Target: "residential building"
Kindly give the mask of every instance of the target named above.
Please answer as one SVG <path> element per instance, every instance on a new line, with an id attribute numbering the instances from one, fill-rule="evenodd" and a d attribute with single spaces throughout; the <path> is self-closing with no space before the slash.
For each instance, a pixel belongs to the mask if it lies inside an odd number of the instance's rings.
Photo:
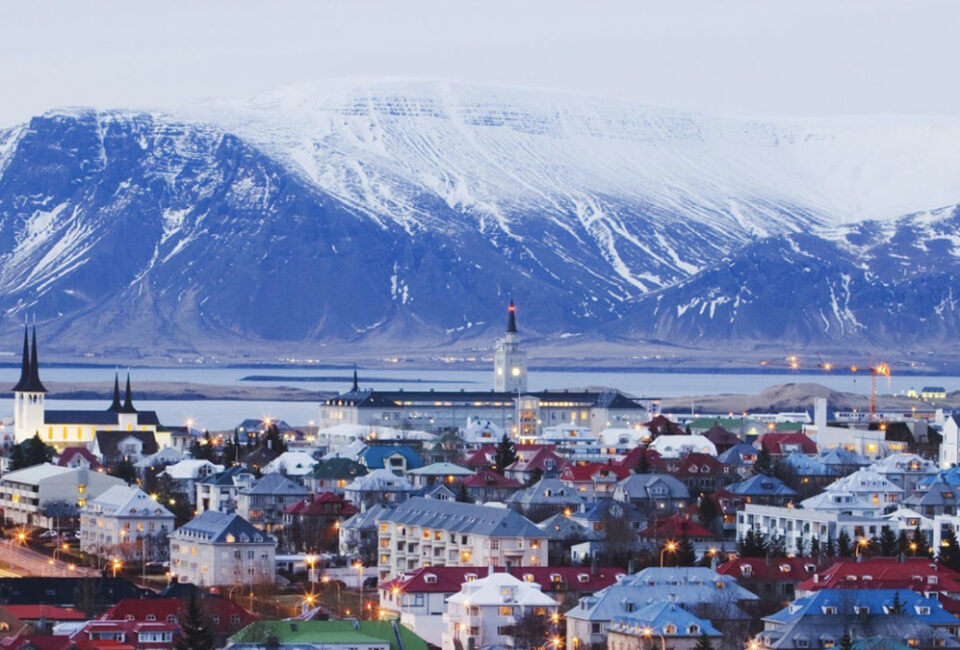
<path id="1" fill-rule="evenodd" d="M 739 474 L 744 479 L 754 474 L 754 467 L 756 463 L 758 450 L 752 444 L 742 443 L 733 446 L 722 453 L 718 456 L 718 460 L 728 466 L 732 467 L 737 474 Z"/>
<path id="2" fill-rule="evenodd" d="M 698 452 L 694 452 L 678 459 L 669 459 L 665 461 L 666 471 L 685 484 L 692 494 L 711 493 L 739 477 L 730 466 L 725 465 L 714 456 Z"/>
<path id="3" fill-rule="evenodd" d="M 55 515 L 49 514 L 47 509 L 54 504 L 62 504 L 76 516 L 78 511 L 74 508 L 83 508 L 89 499 L 96 498 L 111 487 L 127 485 L 123 480 L 103 473 L 82 468 L 63 467 L 49 463 L 41 464 L 6 473 L 0 479 L 0 506 L 7 521 L 15 525 L 31 525 L 47 528 L 55 527 Z"/>
<path id="4" fill-rule="evenodd" d="M 446 462 L 441 462 L 428 465 L 408 471 L 406 475 L 412 481 L 414 488 L 423 488 L 438 484 L 445 484 L 453 489 L 454 484 L 461 482 L 466 478 L 474 475 L 473 471 L 455 464 Z"/>
<path id="5" fill-rule="evenodd" d="M 264 466 L 262 471 L 264 475 L 272 473 L 279 473 L 302 484 L 305 484 L 306 479 L 312 472 L 318 462 L 310 454 L 300 451 L 287 451 L 282 453 Z"/>
<path id="6" fill-rule="evenodd" d="M 87 501 L 80 514 L 80 549 L 84 552 L 126 560 L 159 557 L 166 554 L 159 552 L 158 545 L 167 545 L 167 537 L 174 527 L 174 515 L 164 506 L 138 488 L 118 485 L 108 489 L 98 496 Z"/>
<path id="7" fill-rule="evenodd" d="M 658 548 L 664 541 L 685 538 L 695 542 L 702 542 L 715 540 L 719 537 L 712 531 L 693 521 L 683 518 L 680 514 L 656 519 L 648 526 L 639 532 L 639 537 L 644 540 L 654 542 Z"/>
<path id="8" fill-rule="evenodd" d="M 185 617 L 188 604 L 188 599 L 159 597 L 147 599 L 125 599 L 112 606 L 98 618 L 103 621 L 133 621 L 145 623 L 163 622 L 176 625 L 179 632 L 179 624 Z M 244 628 L 255 620 L 254 615 L 227 598 L 201 592 L 200 605 L 203 611 L 215 644 L 219 647 L 225 645 L 227 638 Z"/>
<path id="9" fill-rule="evenodd" d="M 808 544 L 814 537 L 824 544 L 828 539 L 836 541 L 842 530 L 852 540 L 864 537 L 869 539 L 880 534 L 884 527 L 890 527 L 894 533 L 900 532 L 892 522 L 879 517 L 851 514 L 840 509 L 824 510 L 804 507 L 797 508 L 747 504 L 737 515 L 737 538 L 743 537 L 749 528 L 759 533 L 767 540 L 782 538 L 786 549 L 795 549 L 799 538 Z"/>
<path id="10" fill-rule="evenodd" d="M 192 501 L 197 497 L 196 482 L 210 476 L 224 471 L 224 466 L 214 464 L 207 460 L 186 459 L 167 466 L 161 474 L 167 476 L 178 484 L 180 490 Z"/>
<path id="11" fill-rule="evenodd" d="M 459 591 L 448 599 L 446 611 L 443 615 L 443 631 L 441 647 L 445 650 L 458 650 L 462 648 L 478 648 L 495 645 L 511 648 L 517 645 L 517 637 L 524 633 L 518 629 L 532 617 L 541 619 L 546 627 L 552 615 L 557 612 L 557 604 L 555 600 L 542 592 L 539 584 L 521 580 L 508 573 L 497 572 L 464 583 Z"/>
<path id="12" fill-rule="evenodd" d="M 236 513 L 259 529 L 269 532 L 278 527 L 282 528 L 285 508 L 301 501 L 310 494 L 308 489 L 279 473 L 267 474 L 252 484 L 238 489 L 236 500 Z"/>
<path id="13" fill-rule="evenodd" d="M 674 602 L 660 602 L 647 605 L 625 616 L 613 620 L 608 629 L 607 646 L 608 650 L 647 650 L 654 639 L 662 639 L 664 647 L 668 647 L 674 650 L 693 650 L 705 635 L 714 643 L 719 644 L 722 634 L 705 618 L 699 618 Z"/>
<path id="14" fill-rule="evenodd" d="M 508 505 L 534 520 L 540 520 L 556 513 L 570 513 L 576 510 L 584 503 L 578 492 L 568 486 L 557 478 L 544 478 L 528 487 L 515 492 L 505 500 Z"/>
<path id="15" fill-rule="evenodd" d="M 902 489 L 906 493 L 910 493 L 916 490 L 919 484 L 937 473 L 938 468 L 935 462 L 923 458 L 915 454 L 897 453 L 885 457 L 874 463 L 871 467 L 875 472 Z"/>
<path id="16" fill-rule="evenodd" d="M 406 445 L 382 444 L 376 444 L 365 447 L 358 455 L 358 461 L 369 470 L 386 469 L 398 476 L 405 476 L 409 471 L 423 466 L 421 456 L 413 447 Z"/>
<path id="17" fill-rule="evenodd" d="M 146 457 L 156 454 L 159 450 L 154 431 L 97 430 L 91 446 L 91 451 L 99 460 L 102 465 L 110 466 L 125 460 L 132 463 L 136 463 Z"/>
<path id="18" fill-rule="evenodd" d="M 545 477 L 557 477 L 567 465 L 571 464 L 569 460 L 559 455 L 552 447 L 537 445 L 526 448 L 517 449 L 519 459 L 504 470 L 504 475 L 528 485 Z"/>
<path id="19" fill-rule="evenodd" d="M 334 457 L 322 460 L 315 466 L 312 472 L 305 480 L 306 485 L 313 493 L 331 491 L 343 494 L 347 485 L 355 479 L 367 474 L 368 470 L 365 466 L 354 460 L 349 458 Z"/>
<path id="20" fill-rule="evenodd" d="M 376 504 L 393 504 L 403 502 L 416 490 L 407 478 L 398 476 L 388 469 L 381 468 L 372 471 L 355 479 L 346 486 L 344 490 L 345 498 L 362 509 L 367 509 Z"/>
<path id="21" fill-rule="evenodd" d="M 717 572 L 723 575 L 728 575 L 737 580 L 739 584 L 759 596 L 764 607 L 773 607 L 774 611 L 788 605 L 797 596 L 799 585 L 817 575 L 818 570 L 826 566 L 827 561 L 822 558 L 788 556 L 786 557 L 766 557 L 762 558 L 738 557 L 729 560 L 717 567 Z"/>
<path id="22" fill-rule="evenodd" d="M 382 511 L 379 523 L 378 569 L 382 581 L 417 566 L 460 566 L 489 565 L 510 567 L 517 566 L 546 566 L 548 557 L 547 537 L 544 532 L 523 516 L 508 508 L 439 501 L 420 497 L 414 497 L 390 510 Z"/>
<path id="23" fill-rule="evenodd" d="M 98 459 L 85 447 L 65 447 L 56 460 L 56 464 L 63 467 L 82 468 L 95 471 L 100 470 L 102 466 Z"/>
<path id="24" fill-rule="evenodd" d="M 756 443 L 757 449 L 765 449 L 773 459 L 778 459 L 795 453 L 814 454 L 818 453 L 817 441 L 803 433 L 792 433 L 772 432 L 761 435 Z"/>
<path id="25" fill-rule="evenodd" d="M 380 525 L 379 521 L 386 511 L 393 507 L 376 504 L 356 514 L 341 523 L 339 527 L 339 553 L 349 559 L 368 557 L 373 557 L 377 551 Z"/>
<path id="26" fill-rule="evenodd" d="M 956 486 L 948 484 L 938 477 L 935 481 L 921 483 L 914 492 L 901 500 L 902 505 L 915 511 L 926 517 L 932 518 L 938 515 L 956 515 L 960 506 L 960 492 Z"/>
<path id="27" fill-rule="evenodd" d="M 463 479 L 461 483 L 466 490 L 467 494 L 476 503 L 498 502 L 505 502 L 510 496 L 523 488 L 520 482 L 503 476 L 494 470 L 483 468 Z"/>
<path id="28" fill-rule="evenodd" d="M 180 625 L 163 621 L 151 622 L 144 622 L 124 620 L 90 620 L 80 630 L 70 635 L 70 640 L 77 650 L 99 650 L 105 648 L 148 650 L 173 650 L 180 634 Z"/>
<path id="29" fill-rule="evenodd" d="M 723 489 L 745 504 L 750 503 L 768 505 L 782 506 L 792 502 L 797 497 L 797 492 L 775 477 L 757 474 L 741 481 L 727 486 Z"/>
<path id="30" fill-rule="evenodd" d="M 170 562 L 171 574 L 181 582 L 187 582 L 202 587 L 225 585 L 253 585 L 273 582 L 275 573 L 275 539 L 257 528 L 237 514 L 230 514 L 207 510 L 175 531 L 170 537 Z"/>
<path id="31" fill-rule="evenodd" d="M 682 606 L 686 610 L 705 614 L 715 627 L 730 622 L 748 622 L 750 617 L 743 608 L 751 609 L 759 598 L 741 586 L 731 577 L 703 567 L 652 567 L 624 577 L 617 583 L 592 595 L 582 596 L 575 607 L 567 612 L 566 648 L 584 650 L 606 644 L 611 624 L 651 604 L 669 602 Z"/>
<path id="32" fill-rule="evenodd" d="M 198 514 L 207 510 L 214 510 L 227 513 L 234 512 L 236 508 L 237 495 L 240 490 L 251 486 L 256 480 L 254 474 L 242 465 L 233 465 L 224 471 L 206 476 L 195 481 L 196 497 L 196 507 Z"/>
<path id="33" fill-rule="evenodd" d="M 840 558 L 797 584 L 797 595 L 803 596 L 825 589 L 869 589 L 908 590 L 916 591 L 927 597 L 938 598 L 943 601 L 960 597 L 960 574 L 932 560 L 922 557 L 902 558 Z"/>
<path id="34" fill-rule="evenodd" d="M 339 531 L 342 522 L 358 513 L 358 509 L 341 495 L 333 492 L 326 492 L 319 494 L 312 494 L 297 502 L 286 507 L 284 511 L 284 528 L 291 532 L 297 550 L 336 552 L 339 544 Z"/>
<path id="35" fill-rule="evenodd" d="M 609 463 L 589 462 L 584 464 L 568 465 L 560 472 L 560 481 L 569 487 L 583 500 L 589 502 L 612 497 L 614 491 L 620 481 L 628 477 L 631 473 L 629 469 Z"/>
<path id="36" fill-rule="evenodd" d="M 619 501 L 632 504 L 642 513 L 649 517 L 666 515 L 675 512 L 690 502 L 690 493 L 688 489 L 681 481 L 667 474 L 636 474 L 628 477 L 620 482 L 614 490 L 613 498 Z"/>
<path id="37" fill-rule="evenodd" d="M 656 452 L 664 459 L 677 459 L 692 453 L 702 453 L 716 458 L 717 452 L 715 445 L 707 438 L 701 435 L 683 435 L 663 435 L 656 438 L 649 443 L 649 449 Z"/>

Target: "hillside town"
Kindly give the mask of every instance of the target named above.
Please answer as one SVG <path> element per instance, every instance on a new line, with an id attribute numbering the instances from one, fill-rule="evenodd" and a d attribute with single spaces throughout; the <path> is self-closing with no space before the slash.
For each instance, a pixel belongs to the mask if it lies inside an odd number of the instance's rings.
<path id="1" fill-rule="evenodd" d="M 37 331 L 25 329 L 19 380 L 13 388 L 13 425 L 6 435 L 0 486 L 4 531 L 0 561 L 0 648 L 44 650 L 194 649 L 457 650 L 676 650 L 810 648 L 874 650 L 960 648 L 960 417 L 932 407 L 903 413 L 837 412 L 820 398 L 806 412 L 685 414 L 660 412 L 660 400 L 607 388 L 535 391 L 512 301 L 505 331 L 495 345 L 491 389 L 467 391 L 385 391 L 363 388 L 358 370 L 349 389 L 320 403 L 311 429 L 272 419 L 240 419 L 233 431 L 213 432 L 161 424 L 161 413 L 137 408 L 132 374 L 114 374 L 113 401 L 102 410 L 47 409 Z M 916 395 L 921 405 L 938 398 L 944 389 L 931 385 Z"/>

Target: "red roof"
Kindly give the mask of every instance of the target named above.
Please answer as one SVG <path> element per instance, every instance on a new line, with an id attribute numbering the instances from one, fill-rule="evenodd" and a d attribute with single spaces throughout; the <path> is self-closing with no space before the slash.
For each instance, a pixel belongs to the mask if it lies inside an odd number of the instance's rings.
<path id="1" fill-rule="evenodd" d="M 655 523 L 641 531 L 639 535 L 643 538 L 661 538 L 676 539 L 684 536 L 693 539 L 712 539 L 716 537 L 715 533 L 696 523 L 677 515 L 656 519 Z"/>
<path id="2" fill-rule="evenodd" d="M 467 487 L 496 487 L 520 489 L 524 486 L 520 482 L 514 479 L 507 478 L 492 470 L 487 468 L 482 468 L 473 475 L 466 477 L 462 480 L 462 484 Z"/>
<path id="3" fill-rule="evenodd" d="M 610 477 L 618 481 L 623 479 L 632 474 L 628 468 L 610 463 L 589 462 L 584 464 L 570 465 L 566 466 L 560 476 L 561 480 L 576 482 L 592 482 L 595 475 L 606 470 Z"/>
<path id="4" fill-rule="evenodd" d="M 102 621 L 125 620 L 132 616 L 134 621 L 149 622 L 147 616 L 153 616 L 157 622 L 167 622 L 170 615 L 176 617 L 174 624 L 185 614 L 188 602 L 175 598 L 155 598 L 153 599 L 124 599 L 107 610 L 98 620 Z M 254 616 L 244 608 L 229 599 L 215 596 L 209 596 L 202 599 L 201 604 L 206 616 L 211 619 L 215 616 L 219 618 L 219 623 L 210 623 L 214 634 L 232 634 L 255 620 Z M 230 623 L 233 615 L 240 617 L 240 623 Z"/>
<path id="5" fill-rule="evenodd" d="M 66 447 L 60 455 L 57 462 L 58 466 L 68 466 L 72 460 L 79 456 L 85 459 L 89 464 L 92 469 L 98 469 L 102 467 L 98 459 L 85 447 Z"/>
<path id="6" fill-rule="evenodd" d="M 538 469 L 543 472 L 548 471 L 547 460 L 553 460 L 553 466 L 551 470 L 560 471 L 570 463 L 567 459 L 559 455 L 554 451 L 552 446 L 535 446 L 531 445 L 528 447 L 538 447 L 534 452 L 521 455 L 520 459 L 510 465 L 507 469 L 518 472 L 530 473 Z"/>
<path id="7" fill-rule="evenodd" d="M 632 449 L 626 453 L 622 460 L 613 462 L 618 465 L 630 470 L 636 467 L 642 454 L 646 454 L 649 466 L 652 470 L 662 468 L 663 462 L 658 452 L 643 446 L 639 446 Z"/>
<path id="8" fill-rule="evenodd" d="M 651 421 L 644 423 L 644 425 L 654 436 L 667 435 L 681 435 L 685 434 L 685 430 L 678 424 L 670 420 L 661 414 L 654 417 Z"/>
<path id="9" fill-rule="evenodd" d="M 715 476 L 727 473 L 727 466 L 709 454 L 695 452 L 687 455 L 680 461 L 675 472 L 675 476 L 684 476 L 701 475 Z M 704 467 L 708 467 L 708 472 L 702 472 Z"/>
<path id="10" fill-rule="evenodd" d="M 816 454 L 818 450 L 816 442 L 806 435 L 802 433 L 766 433 L 759 437 L 758 443 L 772 455 L 782 455 L 786 453 L 792 453 L 790 449 L 784 450 L 784 447 L 798 445 L 801 453 L 808 454 Z"/>
<path id="11" fill-rule="evenodd" d="M 817 570 L 826 565 L 827 561 L 806 557 L 779 557 L 768 560 L 768 558 L 738 558 L 730 560 L 717 567 L 717 572 L 724 575 L 729 575 L 738 580 L 742 578 L 772 581 L 801 581 L 815 574 Z"/>
<path id="12" fill-rule="evenodd" d="M 340 495 L 328 491 L 320 494 L 313 495 L 288 506 L 284 509 L 284 513 L 318 517 L 323 516 L 352 516 L 360 510 Z"/>
<path id="13" fill-rule="evenodd" d="M 826 588 L 852 588 L 895 589 L 902 588 L 922 591 L 960 593 L 960 574 L 933 561 L 925 558 L 907 558 L 902 562 L 894 558 L 871 558 L 858 562 L 852 559 L 839 561 L 823 571 L 799 584 L 797 588 L 806 591 L 814 591 Z"/>
<path id="14" fill-rule="evenodd" d="M 180 627 L 177 623 L 159 622 L 148 622 L 132 620 L 96 620 L 89 623 L 69 637 L 76 643 L 77 650 L 92 650 L 130 648 L 173 648 L 177 636 L 180 631 Z M 92 639 L 90 635 L 101 633 L 120 633 L 124 633 L 124 639 L 135 642 L 136 646 L 110 641 L 113 645 L 103 645 L 109 641 L 100 639 Z M 172 632 L 174 640 L 169 642 L 139 641 L 139 635 L 146 632 Z"/>
<path id="15" fill-rule="evenodd" d="M 486 445 L 474 450 L 468 452 L 460 464 L 469 467 L 490 467 L 495 463 L 496 447 L 491 445 Z"/>
<path id="16" fill-rule="evenodd" d="M 61 621 L 78 621 L 87 620 L 89 617 L 82 612 L 74 609 L 40 604 L 42 605 L 2 605 L 3 609 L 13 616 L 21 620 L 28 621 L 37 620 L 43 618 Z"/>
<path id="17" fill-rule="evenodd" d="M 626 572 L 618 568 L 599 568 L 594 570 L 582 567 L 513 567 L 506 571 L 519 579 L 539 584 L 544 592 L 559 591 L 573 591 L 594 592 L 614 584 Z M 488 567 L 422 567 L 404 572 L 398 577 L 379 584 L 379 590 L 390 591 L 395 587 L 405 593 L 458 593 L 470 574 L 475 579 L 485 578 L 488 572 Z M 496 572 L 504 572 L 503 568 L 497 568 Z"/>

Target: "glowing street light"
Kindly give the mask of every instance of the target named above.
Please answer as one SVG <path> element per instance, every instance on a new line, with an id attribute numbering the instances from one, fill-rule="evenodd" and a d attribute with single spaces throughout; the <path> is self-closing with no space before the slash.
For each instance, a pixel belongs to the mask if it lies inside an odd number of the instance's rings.
<path id="1" fill-rule="evenodd" d="M 122 562 L 118 559 L 114 559 L 112 562 L 112 569 L 113 577 L 116 578 L 118 570 L 122 567 Z"/>
<path id="2" fill-rule="evenodd" d="M 337 615 L 342 618 L 343 613 L 342 609 L 341 598 L 341 589 L 339 581 L 333 581 L 337 588 Z M 331 578 L 327 575 L 323 575 L 321 579 L 321 583 L 325 585 L 329 584 L 331 582 Z"/>
<path id="3" fill-rule="evenodd" d="M 648 626 L 641 629 L 641 634 L 644 638 L 651 639 L 654 633 L 653 627 Z M 657 633 L 661 641 L 662 646 L 662 650 L 666 650 L 665 637 L 661 634 Z"/>
<path id="4" fill-rule="evenodd" d="M 855 557 L 859 557 L 861 549 L 865 549 L 869 544 L 869 540 L 865 537 L 861 537 L 857 542 L 855 553 Z"/>
<path id="5" fill-rule="evenodd" d="M 660 563 L 661 569 L 664 565 L 664 556 L 666 552 L 675 553 L 678 548 L 678 544 L 671 540 L 666 543 L 661 551 L 660 556 Z"/>

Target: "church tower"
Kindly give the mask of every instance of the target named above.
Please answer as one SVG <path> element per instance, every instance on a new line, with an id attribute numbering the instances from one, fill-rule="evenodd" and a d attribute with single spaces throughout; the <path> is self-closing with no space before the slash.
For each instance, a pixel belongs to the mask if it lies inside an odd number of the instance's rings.
<path id="1" fill-rule="evenodd" d="M 44 426 L 44 398 L 47 391 L 41 382 L 39 377 L 36 330 L 33 330 L 32 347 L 28 347 L 28 332 L 25 326 L 21 373 L 19 381 L 13 388 L 14 398 L 14 440 L 18 443 L 31 437 L 40 432 Z"/>
<path id="2" fill-rule="evenodd" d="M 527 363 L 526 352 L 520 349 L 516 320 L 516 307 L 511 299 L 508 309 L 508 323 L 505 335 L 496 342 L 494 357 L 494 390 L 501 392 L 527 392 Z"/>

